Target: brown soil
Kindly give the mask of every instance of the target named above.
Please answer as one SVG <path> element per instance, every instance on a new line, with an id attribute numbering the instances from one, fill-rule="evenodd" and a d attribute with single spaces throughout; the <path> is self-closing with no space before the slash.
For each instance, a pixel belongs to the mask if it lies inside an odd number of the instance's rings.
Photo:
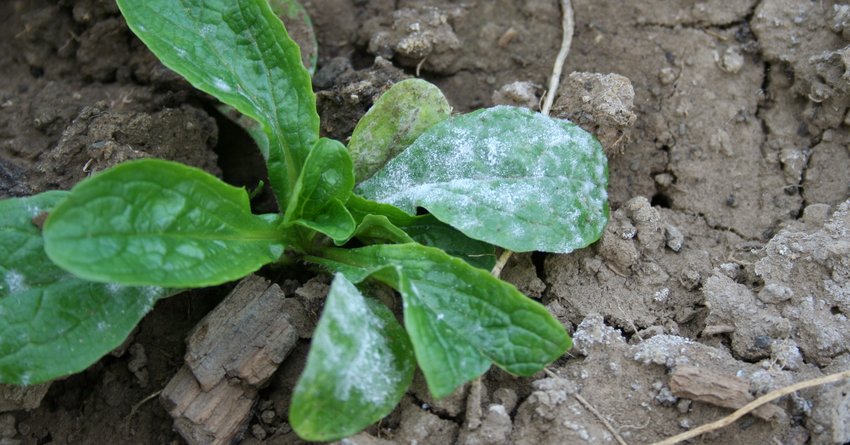
<path id="1" fill-rule="evenodd" d="M 555 112 L 597 132 L 610 154 L 611 223 L 598 244 L 570 255 L 517 255 L 510 262 L 503 276 L 544 304 L 575 333 L 576 348 L 550 368 L 558 377 L 518 379 L 497 370 L 445 400 L 431 401 L 420 378 L 395 412 L 352 443 L 483 444 L 615 443 L 612 434 L 574 395 L 580 394 L 631 444 L 649 443 L 721 417 L 727 409 L 674 396 L 668 381 L 678 365 L 688 364 L 745 382 L 756 396 L 797 381 L 850 368 L 850 115 L 850 6 L 833 1 L 771 0 L 649 0 L 638 2 L 575 0 L 575 35 L 565 72 Z M 247 136 L 215 110 L 215 102 L 161 66 L 129 32 L 111 0 L 14 0 L 0 5 L 0 198 L 69 187 L 88 174 L 127 159 L 149 156 L 173 159 L 203 168 L 234 184 L 254 187 L 265 172 Z M 560 43 L 560 9 L 556 0 L 362 0 L 305 0 L 317 28 L 320 68 L 315 77 L 324 133 L 345 140 L 359 117 L 392 82 L 416 74 L 439 85 L 458 113 L 506 101 L 536 108 Z M 158 401 L 140 402 L 162 388 L 181 366 L 186 333 L 231 287 L 189 292 L 162 302 L 142 323 L 125 350 L 106 357 L 85 372 L 53 383 L 39 407 L 0 414 L 0 444 L 183 443 Z M 700 440 L 704 443 L 836 444 L 850 442 L 850 382 L 804 391 L 776 403 L 784 414 L 771 422 L 749 416 Z M 242 443 L 299 444 L 286 422 L 289 397 L 309 344 L 303 339 L 263 392 Z M 285 293 L 318 302 L 324 285 L 303 272 L 275 270 L 265 274 L 281 283 Z M 268 195 L 255 205 L 268 210 Z"/>

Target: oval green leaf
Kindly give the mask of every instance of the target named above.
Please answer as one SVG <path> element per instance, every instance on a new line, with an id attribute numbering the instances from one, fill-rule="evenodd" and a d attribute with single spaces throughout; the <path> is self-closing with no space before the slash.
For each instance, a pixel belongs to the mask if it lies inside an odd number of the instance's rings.
<path id="1" fill-rule="evenodd" d="M 248 197 L 244 189 L 233 187 L 198 169 L 163 160 L 147 159 L 122 164 L 81 182 L 72 189 L 69 197 L 55 208 L 46 221 L 44 231 L 46 254 L 59 266 L 84 279 L 130 285 L 151 285 L 169 287 L 201 287 L 219 284 L 240 278 L 279 258 L 284 248 L 275 226 L 265 218 L 251 214 Z"/>
<path id="2" fill-rule="evenodd" d="M 311 75 L 315 72 L 317 64 L 318 49 L 318 45 L 312 21 L 308 13 L 298 0 L 269 0 L 269 4 L 272 10 L 283 22 L 289 35 L 298 45 L 301 51 L 302 63 Z"/>
<path id="3" fill-rule="evenodd" d="M 571 123 L 554 119 L 520 108 L 500 106 L 448 119 L 430 128 L 409 147 L 370 179 L 362 183 L 356 190 L 366 198 L 395 205 L 412 215 L 417 207 L 424 207 L 440 220 L 458 229 L 470 237 L 519 252 L 538 251 L 565 253 L 588 245 L 598 239 L 607 221 L 607 161 L 601 147 L 593 136 Z"/>
<path id="4" fill-rule="evenodd" d="M 353 280 L 372 276 L 399 290 L 405 302 L 405 324 L 418 360 L 432 393 L 437 397 L 449 394 L 460 384 L 481 373 L 479 357 L 485 357 L 510 373 L 526 376 L 533 374 L 561 356 L 572 344 L 563 326 L 543 306 L 521 294 L 515 287 L 438 249 L 415 244 L 376 245 L 355 249 L 327 249 L 322 258 L 309 259 L 345 274 Z M 449 330 L 452 335 L 439 335 Z"/>
<path id="5" fill-rule="evenodd" d="M 424 245 L 440 248 L 451 255 L 461 258 L 476 267 L 491 270 L 496 262 L 495 249 L 493 245 L 470 238 L 452 227 L 438 220 L 432 215 L 412 216 L 391 205 L 374 202 L 356 195 L 350 196 L 347 206 L 358 223 L 357 229 L 353 236 L 367 244 L 384 243 L 399 243 L 417 242 Z"/>
<path id="6" fill-rule="evenodd" d="M 331 441 L 355 434 L 390 413 L 400 400 L 411 383 L 415 366 L 412 349 L 406 334 L 391 312 L 378 302 L 364 297 L 354 285 L 341 275 L 337 275 L 332 283 L 321 318 L 313 335 L 305 369 L 295 386 L 289 415 L 290 423 L 301 438 L 314 441 Z"/>
<path id="7" fill-rule="evenodd" d="M 467 333 L 453 329 L 439 313 L 435 314 L 428 306 L 420 294 L 419 288 L 403 272 L 398 274 L 398 285 L 404 299 L 404 315 L 405 327 L 413 343 L 417 361 L 425 377 L 430 392 L 436 399 L 448 396 L 463 384 L 476 378 L 488 370 L 492 361 L 466 338 Z"/>
<path id="8" fill-rule="evenodd" d="M 81 371 L 121 344 L 158 299 L 173 294 L 173 290 L 154 287 L 127 287 L 114 284 L 93 283 L 76 277 L 54 265 L 45 254 L 41 233 L 32 219 L 43 212 L 47 212 L 68 196 L 67 192 L 48 192 L 34 196 L 0 201 L 0 383 L 24 385 L 37 384 Z"/>
<path id="9" fill-rule="evenodd" d="M 308 156 L 295 187 L 293 198 L 289 203 L 284 216 L 286 223 L 298 223 L 323 233 L 335 240 L 346 239 L 355 230 L 355 221 L 343 203 L 348 200 L 354 185 L 352 161 L 344 146 L 336 140 L 321 138 Z"/>
<path id="10" fill-rule="evenodd" d="M 288 35 L 280 19 L 274 14 L 265 0 L 118 0 L 118 5 L 129 27 L 164 64 L 185 78 L 195 87 L 210 94 L 260 123 L 267 137 L 268 149 L 263 153 L 267 160 L 270 183 L 280 203 L 288 202 L 303 163 L 319 136 L 319 121 L 309 73 L 302 64 L 299 47 Z"/>
<path id="11" fill-rule="evenodd" d="M 370 177 L 390 160 L 410 145 L 427 129 L 449 117 L 452 109 L 447 100 L 438 87 L 422 79 L 407 79 L 395 84 L 380 97 L 358 123 L 353 132 L 348 147 L 354 161 L 356 179 L 360 182 Z"/>

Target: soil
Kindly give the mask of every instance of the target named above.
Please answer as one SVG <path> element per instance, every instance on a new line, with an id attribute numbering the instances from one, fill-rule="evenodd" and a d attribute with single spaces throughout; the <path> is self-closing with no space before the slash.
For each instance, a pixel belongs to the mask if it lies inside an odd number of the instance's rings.
<path id="1" fill-rule="evenodd" d="M 615 443 L 612 433 L 579 399 L 594 407 L 627 444 L 650 443 L 729 414 L 727 408 L 674 395 L 669 380 L 677 366 L 687 365 L 744 382 L 754 396 L 809 378 L 850 368 L 850 35 L 850 5 L 830 0 L 646 1 L 574 0 L 575 34 L 554 111 L 597 133 L 609 154 L 611 221 L 599 243 L 570 255 L 516 254 L 502 275 L 522 291 L 547 306 L 574 334 L 575 349 L 550 367 L 551 373 L 518 379 L 496 369 L 444 400 L 431 400 L 420 376 L 396 412 L 346 444 L 506 444 Z M 129 31 L 111 0 L 11 0 L 0 6 L 0 197 L 24 196 L 50 189 L 66 189 L 89 174 L 128 159 L 155 156 L 199 166 L 236 185 L 254 188 L 266 173 L 249 137 L 217 110 L 215 102 L 160 65 Z M 553 0 L 305 0 L 316 27 L 320 54 L 315 79 L 324 133 L 345 141 L 357 120 L 390 84 L 417 75 L 441 87 L 457 113 L 504 102 L 537 108 L 561 41 L 559 1 Z M 0 444 L 183 444 L 163 406 L 146 397 L 161 390 L 182 365 L 187 332 L 230 291 L 233 285 L 185 293 L 159 303 L 126 345 L 82 373 L 24 393 L 17 388 L 2 388 Z M 769 421 L 750 416 L 700 439 L 703 443 L 840 444 L 850 442 L 850 382 L 806 390 L 775 402 L 782 415 Z M 300 444 L 286 422 L 289 398 L 309 345 L 308 330 L 261 394 L 241 444 Z M 305 269 L 264 271 L 289 295 L 300 299 L 314 321 L 328 284 Z M 274 205 L 266 192 L 254 202 L 264 212 Z"/>

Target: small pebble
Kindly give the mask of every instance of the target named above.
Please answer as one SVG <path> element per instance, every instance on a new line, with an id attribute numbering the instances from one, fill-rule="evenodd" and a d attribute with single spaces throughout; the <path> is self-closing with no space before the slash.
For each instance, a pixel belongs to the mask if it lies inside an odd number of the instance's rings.
<path id="1" fill-rule="evenodd" d="M 251 428 L 252 435 L 259 440 L 264 440 L 267 436 L 267 434 L 265 430 L 262 426 L 258 424 L 254 424 Z"/>
<path id="2" fill-rule="evenodd" d="M 742 68 L 744 64 L 744 59 L 743 55 L 738 47 L 733 46 L 727 48 L 721 55 L 717 55 L 716 58 L 720 69 L 727 73 L 734 74 L 739 72 Z"/>
<path id="3" fill-rule="evenodd" d="M 271 410 L 266 410 L 261 413 L 261 420 L 266 424 L 272 424 L 276 416 L 276 415 L 275 411 Z"/>
<path id="4" fill-rule="evenodd" d="M 665 239 L 667 247 L 668 247 L 675 252 L 678 252 L 682 249 L 684 241 L 684 236 L 680 230 L 676 227 L 666 223 L 664 228 L 665 234 Z"/>
<path id="5" fill-rule="evenodd" d="M 675 81 L 676 77 L 676 73 L 674 69 L 669 67 L 666 67 L 661 69 L 658 75 L 660 82 L 664 85 L 670 84 Z"/>

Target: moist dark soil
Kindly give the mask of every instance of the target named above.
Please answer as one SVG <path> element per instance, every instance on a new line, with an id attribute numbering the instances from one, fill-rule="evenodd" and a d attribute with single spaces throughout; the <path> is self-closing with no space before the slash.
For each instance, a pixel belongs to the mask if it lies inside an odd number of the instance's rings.
<path id="1" fill-rule="evenodd" d="M 830 0 L 649 0 L 638 2 L 574 0 L 575 32 L 554 112 L 598 134 L 609 155 L 611 221 L 599 243 L 569 255 L 527 254 L 514 256 L 502 276 L 543 304 L 574 333 L 576 347 L 542 374 L 521 380 L 496 369 L 444 400 L 431 400 L 420 377 L 394 413 L 350 444 L 506 444 L 615 443 L 614 432 L 630 445 L 650 443 L 725 416 L 731 409 L 677 395 L 670 378 L 685 364 L 743 384 L 754 397 L 804 379 L 850 369 L 850 81 L 850 5 Z M 162 66 L 130 32 L 111 0 L 9 0 L 0 7 L 0 197 L 24 196 L 52 189 L 66 189 L 91 174 L 128 159 L 159 157 L 200 167 L 233 184 L 253 189 L 266 176 L 263 163 L 247 134 L 217 111 L 217 103 Z M 561 40 L 561 11 L 558 0 L 304 0 L 317 30 L 319 54 L 314 82 L 324 134 L 344 141 L 372 102 L 395 81 L 417 76 L 439 85 L 457 113 L 505 102 L 538 110 Z M 184 444 L 155 396 L 182 366 L 187 332 L 232 289 L 232 285 L 183 293 L 159 303 L 125 345 L 84 372 L 52 383 L 13 409 L 0 414 L 0 444 Z M 750 416 L 698 440 L 713 444 L 838 444 L 850 442 L 850 381 L 803 391 L 774 403 L 779 414 L 769 420 Z M 310 342 L 302 339 L 261 394 L 241 443 L 300 444 L 286 422 L 289 398 Z M 262 275 L 281 284 L 287 295 L 322 292 L 312 271 L 302 268 L 265 270 Z M 264 192 L 252 202 L 258 211 L 274 211 L 272 196 Z"/>

